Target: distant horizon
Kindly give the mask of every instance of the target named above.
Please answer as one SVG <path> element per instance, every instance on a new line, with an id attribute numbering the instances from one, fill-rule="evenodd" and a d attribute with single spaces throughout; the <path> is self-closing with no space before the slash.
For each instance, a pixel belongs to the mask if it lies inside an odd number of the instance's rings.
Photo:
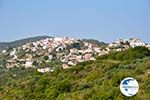
<path id="1" fill-rule="evenodd" d="M 58 37 L 62 38 L 65 37 L 77 39 L 88 39 L 99 40 L 97 41 L 102 42 L 109 43 L 114 42 L 120 39 L 127 39 L 134 38 L 139 39 L 144 42 L 149 44 L 150 42 L 145 41 L 140 38 L 135 37 L 123 38 L 119 38 L 115 40 L 110 42 L 96 39 L 92 38 L 78 38 L 66 36 L 57 36 L 43 35 L 33 35 L 35 36 L 23 37 L 16 39 L 8 41 L 0 41 L 0 43 L 7 43 L 16 41 L 24 39 L 32 38 L 37 37 L 45 37 L 43 36 L 47 37 L 45 36 L 50 37 L 55 37 L 53 38 Z"/>

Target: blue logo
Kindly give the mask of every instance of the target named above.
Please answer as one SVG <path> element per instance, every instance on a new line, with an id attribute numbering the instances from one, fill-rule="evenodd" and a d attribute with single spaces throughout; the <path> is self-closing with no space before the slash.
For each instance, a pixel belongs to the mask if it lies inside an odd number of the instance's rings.
<path id="1" fill-rule="evenodd" d="M 129 77 L 125 78 L 125 79 L 121 81 L 120 88 L 121 92 L 126 96 L 130 97 L 136 95 L 137 94 L 139 89 L 139 85 L 137 81 L 133 78 L 132 77 Z"/>

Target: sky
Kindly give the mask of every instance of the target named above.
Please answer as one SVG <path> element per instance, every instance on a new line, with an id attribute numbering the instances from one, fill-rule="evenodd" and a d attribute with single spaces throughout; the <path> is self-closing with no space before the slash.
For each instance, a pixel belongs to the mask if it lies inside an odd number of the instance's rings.
<path id="1" fill-rule="evenodd" d="M 76 38 L 86 38 L 95 39 L 106 42 L 111 42 L 119 39 L 130 38 L 139 38 L 144 41 L 150 43 L 150 4 L 150 0 L 0 0 L 0 41 L 3 42 L 10 41 L 36 36 L 46 35 L 58 37 L 62 37 L 66 36 Z"/>

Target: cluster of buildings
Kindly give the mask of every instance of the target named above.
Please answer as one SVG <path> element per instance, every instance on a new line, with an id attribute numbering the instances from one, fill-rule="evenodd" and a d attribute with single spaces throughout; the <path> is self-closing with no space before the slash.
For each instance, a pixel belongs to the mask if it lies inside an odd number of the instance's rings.
<path id="1" fill-rule="evenodd" d="M 6 67 L 9 68 L 16 66 L 17 67 L 23 66 L 26 68 L 32 67 L 36 67 L 36 64 L 41 65 L 38 63 L 42 63 L 43 60 L 45 60 L 45 62 L 50 62 L 54 60 L 57 60 L 61 62 L 62 64 L 62 68 L 65 69 L 70 68 L 68 67 L 73 66 L 80 62 L 91 60 L 95 60 L 95 56 L 100 56 L 108 53 L 113 50 L 114 51 L 120 51 L 128 49 L 129 47 L 144 46 L 148 48 L 150 48 L 150 45 L 147 44 L 138 39 L 121 39 L 115 42 L 111 43 L 105 48 L 102 49 L 102 48 L 95 44 L 90 43 L 75 39 L 66 37 L 60 38 L 56 37 L 54 38 L 49 38 L 34 42 L 25 44 L 25 45 L 15 48 L 12 49 L 8 51 L 9 50 L 4 50 L 3 49 L 2 54 L 8 57 L 5 58 L 9 58 L 7 60 Z M 41 67 L 37 67 L 37 71 L 43 73 L 48 72 L 52 72 L 55 70 L 54 69 L 47 67 L 41 68 L 44 66 L 39 66 Z"/>
<path id="2" fill-rule="evenodd" d="M 41 63 L 41 60 L 43 60 L 44 56 L 47 56 L 46 62 L 47 60 L 47 62 L 52 60 L 55 59 L 59 60 L 62 64 L 64 69 L 65 68 L 68 68 L 69 66 L 76 65 L 77 63 L 89 60 L 95 60 L 94 56 L 100 53 L 101 53 L 101 48 L 96 45 L 90 43 L 84 42 L 80 40 L 75 39 L 66 37 L 62 38 L 54 37 L 56 38 L 49 38 L 34 42 L 26 44 L 8 51 L 7 50 L 3 50 L 2 52 L 3 54 L 8 56 L 6 67 L 9 68 L 16 66 L 17 67 L 24 66 L 25 68 L 34 67 L 34 62 Z M 81 45 L 82 43 L 82 47 Z"/>
<path id="3" fill-rule="evenodd" d="M 82 49 L 73 48 L 69 49 L 69 53 L 61 57 L 60 59 L 63 64 L 63 68 L 65 69 L 69 67 L 70 66 L 75 65 L 80 62 L 91 60 L 96 60 L 95 57 L 96 55 L 100 54 L 102 50 L 101 49 L 101 48 L 96 45 L 94 45 L 90 43 L 84 43 L 84 47 L 83 45 Z"/>
<path id="4" fill-rule="evenodd" d="M 144 46 L 150 49 L 150 45 L 148 44 L 147 44 L 139 39 L 133 38 L 129 38 L 131 39 L 121 39 L 109 44 L 107 48 L 105 49 L 108 49 L 110 51 L 111 50 L 120 51 L 125 50 L 131 47 L 133 48 L 139 46 Z"/>

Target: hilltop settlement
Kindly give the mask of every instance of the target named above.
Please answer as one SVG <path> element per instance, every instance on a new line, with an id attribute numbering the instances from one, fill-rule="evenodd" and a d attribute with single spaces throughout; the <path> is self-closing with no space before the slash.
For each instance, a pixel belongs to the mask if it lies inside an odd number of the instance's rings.
<path id="1" fill-rule="evenodd" d="M 0 52 L 1 61 L 5 62 L 3 64 L 6 68 L 19 67 L 23 67 L 28 68 L 32 67 L 36 69 L 37 71 L 42 73 L 49 72 L 53 72 L 55 68 L 52 63 L 55 62 L 55 63 L 59 63 L 62 67 L 64 69 L 71 68 L 69 67 L 74 66 L 79 63 L 82 62 L 90 60 L 95 60 L 97 56 L 99 56 L 107 54 L 110 52 L 115 51 L 121 51 L 125 50 L 129 48 L 133 48 L 138 46 L 142 46 L 146 47 L 150 49 L 150 45 L 148 44 L 147 44 L 139 39 L 132 38 L 128 39 L 121 39 L 119 40 L 104 46 L 100 46 L 96 44 L 81 40 L 65 37 L 62 38 L 58 37 L 50 37 L 52 38 L 48 38 L 36 41 L 37 42 L 31 42 L 27 43 L 24 45 L 14 48 L 9 48 L 5 50 L 2 50 L 1 54 Z"/>

